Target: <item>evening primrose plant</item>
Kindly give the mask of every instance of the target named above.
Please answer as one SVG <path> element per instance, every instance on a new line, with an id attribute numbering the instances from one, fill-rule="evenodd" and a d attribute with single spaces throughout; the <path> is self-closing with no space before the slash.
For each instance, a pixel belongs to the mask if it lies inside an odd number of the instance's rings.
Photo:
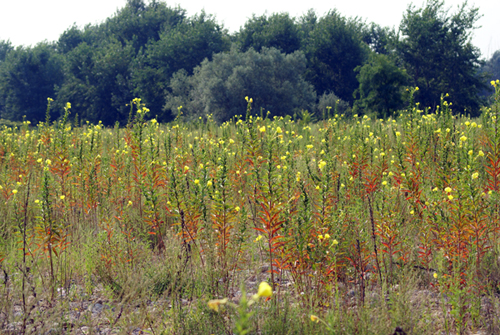
<path id="1" fill-rule="evenodd" d="M 18 332 L 49 331 L 45 316 L 60 315 L 79 320 L 71 330 L 98 325 L 97 320 L 74 317 L 62 293 L 85 286 L 81 304 L 93 294 L 106 291 L 117 308 L 107 310 L 111 328 L 146 327 L 159 333 L 222 333 L 226 332 L 299 333 L 392 333 L 398 327 L 407 333 L 432 334 L 443 330 L 499 332 L 493 320 L 500 315 L 500 308 L 485 309 L 481 299 L 490 299 L 492 306 L 500 306 L 495 293 L 498 286 L 498 236 L 500 217 L 500 133 L 498 129 L 499 83 L 494 82 L 497 102 L 485 110 L 479 119 L 454 114 L 452 101 L 444 94 L 435 111 L 413 103 L 390 119 L 378 119 L 360 114 L 347 118 L 330 109 L 331 118 L 314 123 L 254 113 L 250 96 L 246 101 L 248 111 L 219 126 L 210 115 L 187 124 L 181 116 L 170 124 L 159 124 L 139 98 L 132 101 L 129 125 L 108 128 L 99 123 L 74 127 L 71 104 L 67 105 L 60 121 L 0 129 L 0 284 L 3 290 L 0 306 L 7 306 L 1 324 L 12 324 Z M 243 289 L 264 281 L 256 296 L 248 297 L 243 293 L 237 304 L 231 302 Z M 130 318 L 123 316 L 133 309 L 131 297 L 137 300 L 142 312 Z M 34 295 L 42 301 L 36 309 L 28 303 Z M 48 313 L 30 323 L 34 312 Z M 272 291 L 269 303 L 261 301 Z M 429 291 L 438 298 L 423 297 Z"/>
<path id="2" fill-rule="evenodd" d="M 252 331 L 251 325 L 249 320 L 255 312 L 249 312 L 248 310 L 253 304 L 258 302 L 260 298 L 270 298 L 273 294 L 271 286 L 266 282 L 260 282 L 257 293 L 253 295 L 250 299 L 247 298 L 244 286 L 241 289 L 242 296 L 238 305 L 231 302 L 227 298 L 221 299 L 215 299 L 208 301 L 207 305 L 212 311 L 219 312 L 225 305 L 238 311 L 238 318 L 236 321 L 234 328 L 235 334 L 245 335 Z"/>

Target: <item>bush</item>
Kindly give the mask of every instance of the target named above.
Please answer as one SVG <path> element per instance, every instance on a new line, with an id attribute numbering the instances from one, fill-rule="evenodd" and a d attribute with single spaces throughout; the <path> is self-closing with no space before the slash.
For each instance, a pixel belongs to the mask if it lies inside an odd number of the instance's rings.
<path id="1" fill-rule="evenodd" d="M 255 111 L 269 111 L 273 115 L 282 116 L 292 114 L 303 109 L 310 109 L 314 106 L 316 95 L 312 86 L 304 80 L 303 75 L 306 68 L 306 60 L 304 54 L 299 51 L 287 55 L 274 48 L 263 48 L 261 52 L 250 49 L 244 53 L 233 47 L 230 52 L 215 54 L 212 61 L 206 60 L 194 70 L 194 74 L 190 76 L 184 71 L 175 74 L 170 83 L 171 92 L 167 94 L 165 109 L 177 114 L 178 106 L 183 106 L 182 110 L 189 120 L 209 114 L 213 114 L 214 119 L 221 122 L 229 119 L 235 115 L 245 114 L 246 104 L 245 97 L 252 98 Z"/>

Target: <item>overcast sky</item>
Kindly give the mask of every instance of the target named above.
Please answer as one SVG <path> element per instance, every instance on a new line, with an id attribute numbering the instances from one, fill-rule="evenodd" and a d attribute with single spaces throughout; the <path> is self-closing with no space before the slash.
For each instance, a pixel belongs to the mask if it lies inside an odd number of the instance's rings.
<path id="1" fill-rule="evenodd" d="M 81 28 L 89 23 L 96 24 L 115 14 L 116 10 L 125 6 L 127 0 L 0 0 L 0 40 L 10 40 L 13 45 L 33 45 L 44 40 L 52 41 L 57 40 L 60 34 L 74 23 Z M 383 26 L 398 27 L 404 13 L 411 1 L 403 0 L 347 0 L 319 1 L 315 0 L 303 1 L 273 1 L 267 0 L 239 1 L 217 0 L 213 1 L 189 0 L 166 1 L 169 6 L 179 6 L 187 11 L 189 16 L 199 13 L 203 8 L 207 14 L 214 14 L 220 23 L 231 32 L 237 31 L 252 14 L 261 15 L 265 13 L 288 12 L 293 17 L 300 16 L 312 8 L 321 16 L 330 10 L 335 8 L 343 15 L 349 17 L 357 16 L 369 22 L 374 22 Z M 479 47 L 484 58 L 489 58 L 493 52 L 500 49 L 500 0 L 470 0 L 468 5 L 474 5 L 480 8 L 480 12 L 483 16 L 478 23 L 481 27 L 474 32 L 473 44 Z M 455 12 L 458 5 L 463 4 L 463 0 L 445 0 L 445 6 Z M 424 4 L 423 0 L 412 1 L 418 7 Z"/>

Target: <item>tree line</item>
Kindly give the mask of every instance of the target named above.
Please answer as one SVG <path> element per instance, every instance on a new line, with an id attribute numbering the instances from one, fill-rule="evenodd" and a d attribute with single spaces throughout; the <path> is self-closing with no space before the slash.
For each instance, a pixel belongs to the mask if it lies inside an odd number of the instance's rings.
<path id="1" fill-rule="evenodd" d="M 100 24 L 68 27 L 55 42 L 41 42 L 33 46 L 14 46 L 8 41 L 0 41 L 0 118 L 16 121 L 26 118 L 32 122 L 45 121 L 47 97 L 55 98 L 49 115 L 53 119 L 60 117 L 66 102 L 72 102 L 72 117 L 95 123 L 101 121 L 106 125 L 127 123 L 130 110 L 130 100 L 139 96 L 150 110 L 150 116 L 164 122 L 172 120 L 180 113 L 189 120 L 211 114 L 220 122 L 245 112 L 246 96 L 252 97 L 254 110 L 277 115 L 293 115 L 306 111 L 322 117 L 329 106 L 340 112 L 353 111 L 388 116 L 407 105 L 407 87 L 420 87 L 415 99 L 421 106 L 433 109 L 440 103 L 441 95 L 447 92 L 455 112 L 479 115 L 481 106 L 486 105 L 491 91 L 486 82 L 500 77 L 500 50 L 490 60 L 482 61 L 479 49 L 471 43 L 471 34 L 480 15 L 478 8 L 470 7 L 465 3 L 451 13 L 441 0 L 430 0 L 422 7 L 409 6 L 397 28 L 388 28 L 356 18 L 347 18 L 334 9 L 320 17 L 312 10 L 300 17 L 295 18 L 286 13 L 252 16 L 238 32 L 231 34 L 211 15 L 204 12 L 188 17 L 185 10 L 160 1 L 128 0 L 125 6 Z"/>

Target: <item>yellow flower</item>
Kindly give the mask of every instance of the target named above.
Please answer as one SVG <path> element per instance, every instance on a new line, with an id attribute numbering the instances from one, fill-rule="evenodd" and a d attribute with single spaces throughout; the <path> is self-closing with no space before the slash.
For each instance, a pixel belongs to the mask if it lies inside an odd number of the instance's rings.
<path id="1" fill-rule="evenodd" d="M 132 206 L 133 204 L 133 202 L 129 200 L 128 202 L 128 206 Z"/>
<path id="2" fill-rule="evenodd" d="M 207 183 L 207 186 L 210 186 L 208 187 L 212 186 L 212 181 L 209 180 Z"/>
<path id="3" fill-rule="evenodd" d="M 318 164 L 319 169 L 322 170 L 327 164 L 325 161 L 321 160 L 320 161 Z"/>
<path id="4" fill-rule="evenodd" d="M 276 133 L 281 134 L 282 133 L 282 129 L 278 126 L 276 129 Z"/>
<path id="5" fill-rule="evenodd" d="M 37 199 L 35 201 L 36 204 L 39 204 L 40 201 Z"/>
<path id="6" fill-rule="evenodd" d="M 240 207 L 238 206 L 237 206 L 233 209 L 237 212 L 241 211 L 240 210 Z"/>
<path id="7" fill-rule="evenodd" d="M 451 200 L 453 200 L 454 197 L 452 195 L 448 195 L 448 199 Z"/>
<path id="8" fill-rule="evenodd" d="M 262 133 L 266 131 L 266 127 L 264 126 L 263 126 L 259 128 L 259 131 Z"/>
<path id="9" fill-rule="evenodd" d="M 446 187 L 445 190 L 445 192 L 449 193 L 453 191 L 452 190 L 450 187 Z"/>
<path id="10" fill-rule="evenodd" d="M 16 189 L 12 190 L 13 195 L 14 194 L 17 194 L 19 192 L 17 191 L 19 190 Z"/>
<path id="11" fill-rule="evenodd" d="M 65 198 L 65 195 L 61 195 L 60 198 L 62 200 L 66 199 Z"/>
<path id="12" fill-rule="evenodd" d="M 261 240 L 262 239 L 262 235 L 258 235 L 256 239 L 255 238 L 254 242 L 257 242 Z"/>
<path id="13" fill-rule="evenodd" d="M 330 235 L 329 234 L 325 234 L 324 237 L 325 239 L 329 239 L 330 237 Z"/>
<path id="14" fill-rule="evenodd" d="M 189 167 L 188 166 L 184 166 L 184 171 L 186 171 L 186 173 L 189 169 Z"/>
<path id="15" fill-rule="evenodd" d="M 479 175 L 478 172 L 476 172 L 472 174 L 472 179 L 477 179 Z"/>
<path id="16" fill-rule="evenodd" d="M 310 318 L 312 322 L 316 322 L 317 323 L 319 322 L 319 318 L 317 316 L 313 315 L 311 315 Z"/>
<path id="17" fill-rule="evenodd" d="M 268 297 L 272 296 L 272 289 L 270 285 L 266 282 L 261 282 L 258 289 L 257 296 L 260 297 Z"/>
<path id="18" fill-rule="evenodd" d="M 318 239 L 321 240 L 324 238 L 323 235 L 318 235 Z"/>
<path id="19" fill-rule="evenodd" d="M 220 311 L 219 310 L 219 305 L 223 305 L 227 303 L 228 299 L 226 298 L 222 299 L 218 299 L 210 300 L 208 303 L 208 307 L 216 312 Z"/>
<path id="20" fill-rule="evenodd" d="M 332 246 L 338 245 L 339 243 L 335 238 L 332 242 Z"/>
<path id="21" fill-rule="evenodd" d="M 438 274 L 435 272 L 433 275 L 433 276 L 436 280 L 438 278 Z"/>
<path id="22" fill-rule="evenodd" d="M 395 133 L 398 138 L 401 134 L 400 132 L 399 132 L 397 132 Z"/>
<path id="23" fill-rule="evenodd" d="M 199 184 L 199 180 L 197 179 L 195 179 L 194 182 L 197 186 Z"/>
<path id="24" fill-rule="evenodd" d="M 481 150 L 479 150 L 478 155 L 479 157 L 483 157 L 484 156 L 484 152 Z"/>
<path id="25" fill-rule="evenodd" d="M 309 144 L 310 145 L 306 145 L 307 150 L 308 149 L 312 149 L 313 147 L 313 145 Z"/>
<path id="26" fill-rule="evenodd" d="M 465 136 L 461 136 L 460 139 L 461 142 L 465 142 L 467 139 L 467 137 Z"/>

